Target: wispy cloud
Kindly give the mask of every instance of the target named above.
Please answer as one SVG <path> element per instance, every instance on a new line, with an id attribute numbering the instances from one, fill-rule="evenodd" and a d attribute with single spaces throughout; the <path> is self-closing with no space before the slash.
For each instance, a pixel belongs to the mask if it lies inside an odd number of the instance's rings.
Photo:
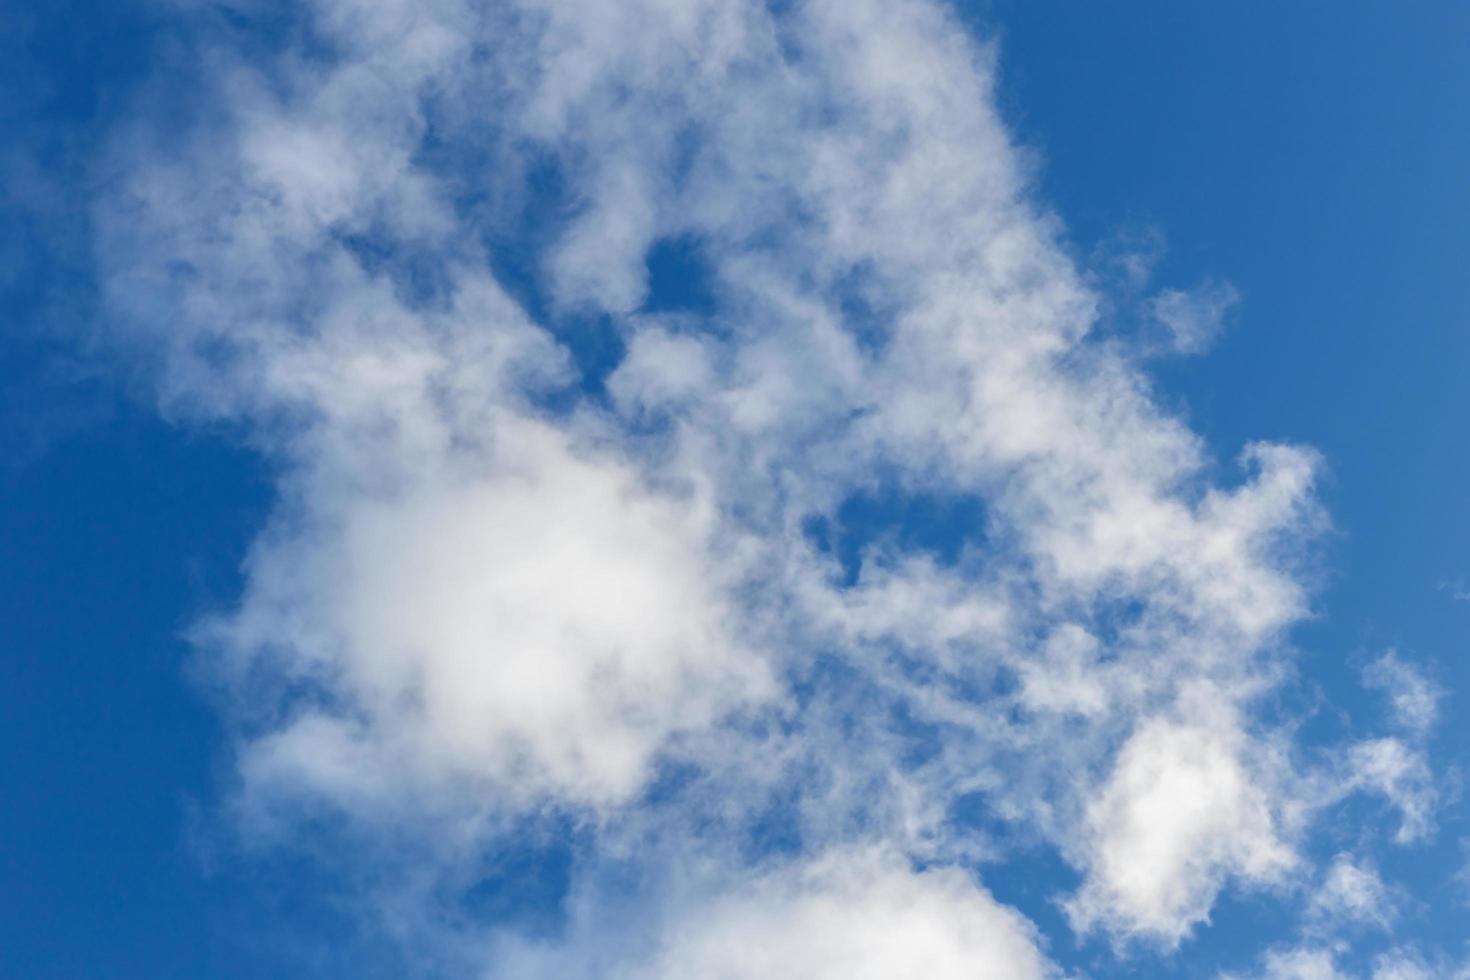
<path id="1" fill-rule="evenodd" d="M 1438 583 L 1438 589 L 1450 595 L 1455 601 L 1470 602 L 1470 588 L 1463 578 L 1458 578 L 1442 580 Z"/>
<path id="2" fill-rule="evenodd" d="M 1435 724 L 1444 692 L 1424 675 L 1421 669 L 1403 659 L 1393 650 L 1389 650 L 1363 670 L 1363 682 L 1366 687 L 1380 691 L 1389 699 L 1395 721 L 1407 731 L 1421 735 L 1427 733 Z"/>
<path id="3" fill-rule="evenodd" d="M 1333 861 L 1309 904 L 1309 916 L 1317 925 L 1331 928 L 1354 924 L 1371 924 L 1387 928 L 1396 913 L 1395 901 L 1377 872 L 1371 865 L 1346 854 L 1339 854 Z"/>
<path id="4" fill-rule="evenodd" d="M 1226 316 L 1239 301 L 1239 292 L 1226 282 L 1206 282 L 1190 290 L 1166 289 L 1150 300 L 1148 306 L 1150 314 L 1167 330 L 1173 350 L 1185 354 L 1198 354 L 1207 349 L 1223 329 Z"/>

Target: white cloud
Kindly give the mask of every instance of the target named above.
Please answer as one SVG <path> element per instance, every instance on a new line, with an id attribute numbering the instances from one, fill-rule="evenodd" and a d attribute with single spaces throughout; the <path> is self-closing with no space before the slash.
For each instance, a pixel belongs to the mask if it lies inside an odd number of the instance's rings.
<path id="1" fill-rule="evenodd" d="M 1303 946 L 1270 950 L 1262 957 L 1260 970 L 1250 975 L 1264 980 L 1439 980 L 1459 980 L 1470 975 L 1470 969 L 1463 965 L 1456 966 L 1443 958 L 1426 958 L 1421 951 L 1410 946 L 1394 946 L 1371 958 L 1371 963 L 1363 962 L 1362 968 L 1345 971 L 1339 965 L 1349 952 L 1346 944 L 1338 944 L 1326 946 Z M 1235 975 L 1222 975 L 1221 980 L 1229 980 Z"/>
<path id="2" fill-rule="evenodd" d="M 1373 980 L 1432 980 L 1436 977 L 1444 977 L 1450 975 L 1445 967 L 1437 969 L 1432 968 L 1417 951 L 1407 948 L 1395 948 L 1381 954 L 1375 959 L 1371 976 Z M 1455 976 L 1463 975 L 1456 971 Z"/>
<path id="3" fill-rule="evenodd" d="M 1088 808 L 1087 818 L 1092 837 L 1088 879 L 1068 910 L 1082 930 L 1100 924 L 1176 946 L 1194 925 L 1207 919 L 1216 894 L 1230 875 L 1255 884 L 1277 880 L 1297 859 L 1280 836 L 1269 786 L 1246 762 L 1252 751 L 1232 720 L 1211 704 L 1213 692 L 1197 692 L 1185 713 L 1203 716 L 1199 723 L 1158 718 L 1141 726 L 1122 749 L 1114 772 Z"/>
<path id="4" fill-rule="evenodd" d="M 1068 907 L 1077 926 L 1174 946 L 1207 919 L 1222 887 L 1272 884 L 1293 870 L 1307 786 L 1261 700 L 1285 679 L 1286 632 L 1308 612 L 1298 554 L 1322 522 L 1313 499 L 1317 457 L 1302 447 L 1252 443 L 1222 484 L 1199 437 L 1155 403 L 1137 363 L 1090 336 L 1100 302 L 1039 205 L 994 103 L 994 53 L 928 0 L 819 0 L 776 11 L 758 2 L 391 3 L 320 0 L 309 8 L 332 56 L 293 51 L 261 64 L 213 51 L 218 111 L 203 128 L 160 146 L 144 124 L 115 150 L 121 178 L 98 209 L 99 250 L 117 343 L 147 362 L 168 413 L 233 423 L 279 472 L 279 509 L 254 548 L 240 605 L 197 630 L 202 652 L 227 681 L 237 715 L 244 813 L 273 813 L 304 797 L 401 827 L 449 808 L 489 836 L 504 817 L 570 810 L 597 832 L 584 877 L 606 862 L 670 866 L 702 883 L 686 919 L 649 921 L 653 976 L 861 975 L 1046 975 L 1033 930 L 957 870 L 911 872 L 907 857 L 955 867 L 984 849 L 949 813 L 967 793 L 1041 837 L 1084 876 Z M 875 535 L 850 586 L 808 530 L 874 488 L 902 500 L 977 498 L 984 507 L 952 562 Z M 1405 809 L 1405 835 L 1423 832 L 1429 776 L 1410 748 L 1390 738 L 1352 748 L 1341 783 L 1386 792 Z M 648 249 L 665 238 L 695 240 L 717 304 L 712 314 L 646 315 Z M 598 398 L 585 393 L 561 329 L 583 316 L 627 347 Z M 754 868 L 739 846 L 775 800 L 811 858 L 783 873 Z M 1194 346 L 1230 303 L 1215 289 L 1156 302 L 1154 311 Z M 616 964 L 626 951 L 540 949 L 541 962 Z M 647 793 L 670 760 L 695 773 L 684 790 Z"/>
<path id="5" fill-rule="evenodd" d="M 1409 843 L 1427 837 L 1435 828 L 1434 814 L 1438 795 L 1436 783 L 1428 763 L 1421 751 L 1397 738 L 1386 737 L 1363 741 L 1352 746 L 1347 757 L 1348 771 L 1345 777 L 1345 787 L 1380 793 L 1400 811 L 1401 820 L 1393 838 L 1399 843 Z"/>
<path id="6" fill-rule="evenodd" d="M 333 707 L 310 709 L 262 746 L 273 760 L 299 758 L 304 778 L 319 770 L 312 751 L 329 723 L 331 758 L 341 760 L 344 740 L 362 755 L 362 776 L 381 785 L 384 765 L 431 784 L 445 778 L 488 784 L 507 797 L 535 799 L 542 791 L 598 803 L 626 799 L 646 782 L 651 758 L 668 736 L 713 722 L 724 711 L 772 693 L 762 660 L 734 638 L 709 552 L 712 543 L 698 502 L 654 494 L 617 461 L 577 454 L 554 429 L 505 418 L 498 423 L 493 457 L 453 461 L 462 472 L 414 474 L 400 487 L 333 500 L 331 513 L 255 552 L 251 591 L 234 621 L 220 628 L 224 642 L 244 649 L 292 649 L 296 670 L 329 672 Z"/>
<path id="7" fill-rule="evenodd" d="M 759 873 L 721 893 L 684 895 L 651 933 L 641 932 L 630 942 L 626 931 L 616 944 L 586 933 L 568 945 L 515 944 L 504 950 L 494 975 L 527 978 L 595 975 L 628 980 L 887 980 L 898 977 L 922 977 L 937 980 L 1032 980 L 1060 976 L 1038 947 L 1037 932 L 1021 915 L 999 904 L 964 873 L 950 867 L 915 871 L 903 857 L 882 849 L 865 848 L 833 852 Z M 610 945 L 624 947 L 608 959 Z"/>
<path id="8" fill-rule="evenodd" d="M 1373 867 L 1346 854 L 1338 854 L 1329 868 L 1321 884 L 1311 897 L 1307 913 L 1320 925 L 1330 927 L 1360 923 L 1367 923 L 1387 927 L 1396 913 L 1395 904 L 1386 886 Z"/>
<path id="9" fill-rule="evenodd" d="M 1402 660 L 1395 651 L 1390 650 L 1369 665 L 1363 671 L 1364 686 L 1382 691 L 1388 697 L 1397 723 L 1411 733 L 1424 734 L 1434 725 L 1443 693 L 1413 665 Z"/>
<path id="10" fill-rule="evenodd" d="M 689 916 L 671 931 L 652 963 L 629 974 L 671 980 L 878 980 L 906 976 L 960 980 L 1024 980 L 1055 975 L 1037 948 L 1034 929 L 1013 911 L 998 904 L 957 870 L 911 871 L 894 856 L 861 852 L 827 857 L 805 867 L 774 874 Z"/>
<path id="11" fill-rule="evenodd" d="M 1239 292 L 1228 283 L 1207 282 L 1191 290 L 1165 289 L 1148 302 L 1149 313 L 1168 331 L 1172 348 L 1182 354 L 1198 354 L 1207 349 L 1222 330 L 1226 315 L 1239 301 Z"/>
<path id="12" fill-rule="evenodd" d="M 1262 980 L 1346 980 L 1346 976 L 1337 970 L 1335 951 L 1328 949 L 1305 947 L 1293 949 L 1270 951 L 1265 955 L 1261 975 Z"/>

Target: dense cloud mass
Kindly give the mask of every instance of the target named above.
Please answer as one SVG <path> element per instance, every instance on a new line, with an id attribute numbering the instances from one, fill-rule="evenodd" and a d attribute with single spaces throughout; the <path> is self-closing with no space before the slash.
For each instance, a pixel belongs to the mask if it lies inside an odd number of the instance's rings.
<path id="1" fill-rule="evenodd" d="M 1012 838 L 1058 856 L 1075 876 L 1048 895 L 1072 931 L 1127 955 L 1166 955 L 1203 929 L 1224 889 L 1295 894 L 1320 927 L 1390 915 L 1377 874 L 1347 853 L 1320 869 L 1303 846 L 1321 813 L 1363 793 L 1398 808 L 1405 842 L 1432 830 L 1435 790 L 1422 747 L 1439 693 L 1390 653 L 1365 678 L 1391 701 L 1392 727 L 1310 754 L 1268 705 L 1292 676 L 1287 632 L 1308 614 L 1308 548 L 1324 523 L 1313 496 L 1320 461 L 1305 447 L 1256 442 L 1223 467 L 1179 418 L 1158 406 L 1131 350 L 1095 334 L 1100 287 L 1067 253 L 995 108 L 995 56 L 945 6 L 926 0 L 315 1 L 263 51 L 239 42 L 238 25 L 270 13 L 242 0 L 198 11 L 206 109 L 185 126 L 144 113 L 112 149 L 116 179 L 96 216 L 114 343 L 146 363 L 168 414 L 234 426 L 278 472 L 278 506 L 254 545 L 238 606 L 199 622 L 194 637 L 235 718 L 242 833 L 289 836 L 292 821 L 325 814 L 363 834 L 418 835 L 433 878 L 543 821 L 571 821 L 582 839 L 556 939 L 426 910 L 434 929 L 394 928 L 424 969 L 507 977 L 712 978 L 1037 978 L 1058 975 L 1050 937 L 982 885 Z M 1214 282 L 1194 293 L 1163 291 L 1150 309 L 1183 352 L 1203 350 L 1236 294 Z M 1261 954 L 1261 976 L 1336 976 L 1330 938 Z M 946 526 L 945 548 L 916 532 L 926 521 Z"/>

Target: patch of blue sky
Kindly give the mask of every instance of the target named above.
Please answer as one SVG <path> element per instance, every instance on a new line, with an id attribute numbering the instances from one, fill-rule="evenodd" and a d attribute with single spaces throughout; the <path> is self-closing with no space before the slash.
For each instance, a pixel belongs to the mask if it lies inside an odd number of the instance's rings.
<path id="1" fill-rule="evenodd" d="M 970 552 L 985 548 L 985 502 L 974 494 L 944 494 L 877 481 L 870 490 L 851 494 L 840 502 L 832 513 L 811 515 L 805 522 L 804 531 L 817 550 L 838 563 L 842 586 L 850 587 L 859 583 L 865 563 L 882 562 L 885 554 L 925 555 L 941 566 L 955 566 Z"/>

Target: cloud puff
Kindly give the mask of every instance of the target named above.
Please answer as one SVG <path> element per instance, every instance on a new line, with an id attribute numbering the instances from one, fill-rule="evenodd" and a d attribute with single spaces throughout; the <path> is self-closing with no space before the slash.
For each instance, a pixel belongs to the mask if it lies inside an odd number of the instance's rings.
<path id="1" fill-rule="evenodd" d="M 1470 975 L 1470 968 L 1441 960 L 1432 962 L 1413 947 L 1397 946 L 1379 953 L 1360 969 L 1346 972 L 1338 965 L 1344 954 L 1343 946 L 1315 947 L 1301 947 L 1271 950 L 1262 958 L 1261 969 L 1253 975 L 1265 980 L 1386 980 L 1426 980 L 1443 977 L 1447 980 L 1457 980 Z"/>
<path id="2" fill-rule="evenodd" d="M 1443 692 L 1427 679 L 1419 669 L 1399 657 L 1395 651 L 1390 650 L 1366 667 L 1363 672 L 1364 686 L 1381 691 L 1388 697 L 1396 720 L 1400 727 L 1412 733 L 1424 734 L 1434 725 Z"/>
<path id="3" fill-rule="evenodd" d="M 1411 950 L 1395 949 L 1382 954 L 1376 959 L 1372 974 L 1373 980 L 1429 980 L 1436 975 L 1422 959 Z"/>
<path id="4" fill-rule="evenodd" d="M 1387 926 L 1396 913 L 1394 900 L 1375 869 L 1344 854 L 1339 854 L 1334 860 L 1320 886 L 1313 895 L 1308 910 L 1308 915 L 1325 925 L 1365 923 Z"/>
<path id="5" fill-rule="evenodd" d="M 330 689 L 331 705 L 301 711 L 248 755 L 251 771 L 280 777 L 291 767 L 307 782 L 329 779 L 336 794 L 346 790 L 328 769 L 354 770 L 383 791 L 407 792 L 413 782 L 491 784 L 490 792 L 530 800 L 549 794 L 595 803 L 623 801 L 647 782 L 652 757 L 664 741 L 681 730 L 705 726 L 731 707 L 772 694 L 762 660 L 733 636 L 732 611 L 718 592 L 707 522 L 697 501 L 657 494 L 617 461 L 579 454 L 553 429 L 508 419 L 497 425 L 493 457 L 467 460 L 462 472 L 405 476 L 404 485 L 334 500 L 332 512 L 256 551 L 252 561 L 252 589 L 234 620 L 219 627 L 217 637 L 248 658 L 250 650 L 290 649 L 297 669 Z"/>
<path id="6" fill-rule="evenodd" d="M 1211 345 L 1223 328 L 1225 317 L 1239 302 L 1239 292 L 1228 283 L 1207 282 L 1189 290 L 1165 289 L 1147 303 L 1149 313 L 1168 332 L 1171 347 L 1181 354 L 1200 354 Z"/>
<path id="7" fill-rule="evenodd" d="M 1082 929 L 1100 923 L 1176 945 L 1193 925 L 1206 919 L 1216 894 L 1228 875 L 1260 883 L 1278 879 L 1296 860 L 1280 836 L 1267 777 L 1251 773 L 1247 759 L 1252 752 L 1229 719 L 1212 712 L 1209 695 L 1201 692 L 1191 706 L 1206 720 L 1203 724 L 1157 719 L 1142 725 L 1124 745 L 1112 774 L 1087 811 L 1093 839 L 1089 878 L 1068 910 Z"/>
<path id="8" fill-rule="evenodd" d="M 842 978 L 881 980 L 904 976 L 1023 980 L 1057 975 L 1037 949 L 1034 929 L 1015 912 L 1000 905 L 959 871 L 942 869 L 914 872 L 891 854 L 860 852 L 826 856 L 802 867 L 778 871 L 685 917 L 671 930 L 652 961 L 627 975 L 673 980 L 784 980 Z"/>
<path id="9" fill-rule="evenodd" d="M 1304 947 L 1293 949 L 1271 951 L 1265 955 L 1261 974 L 1262 980 L 1343 980 L 1344 975 L 1338 971 L 1334 950 Z"/>
<path id="10" fill-rule="evenodd" d="M 659 980 L 806 980 L 908 977 L 1038 980 L 1062 975 L 1044 956 L 1036 929 L 1015 911 L 998 903 L 968 875 L 953 867 L 916 870 L 906 858 L 884 847 L 843 848 L 758 870 L 712 890 L 706 882 L 669 883 L 654 915 L 606 922 L 606 905 L 575 921 L 570 938 L 555 943 L 512 941 L 500 948 L 491 975 L 524 978 L 583 976 Z M 616 928 L 616 939 L 604 934 Z"/>

